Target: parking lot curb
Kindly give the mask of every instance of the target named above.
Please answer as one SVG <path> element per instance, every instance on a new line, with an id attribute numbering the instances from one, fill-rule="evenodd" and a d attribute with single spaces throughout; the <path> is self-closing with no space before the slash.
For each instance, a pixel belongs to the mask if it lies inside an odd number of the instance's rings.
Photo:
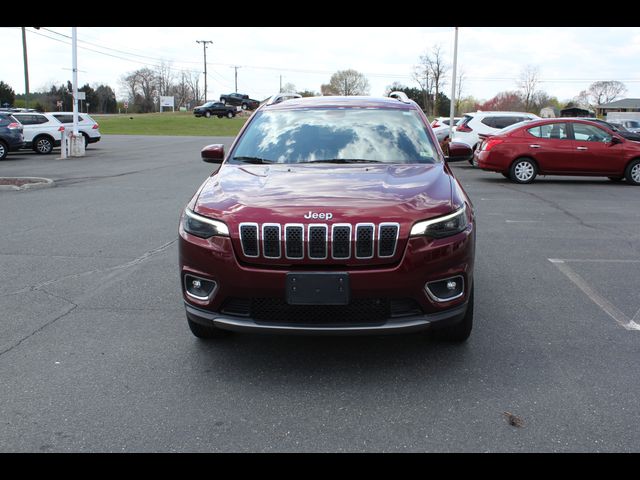
<path id="1" fill-rule="evenodd" d="M 5 180 L 23 180 L 29 182 L 19 186 L 17 185 L 0 185 L 0 191 L 7 191 L 30 190 L 55 187 L 56 186 L 55 182 L 51 179 L 39 177 L 0 177 L 0 181 Z"/>

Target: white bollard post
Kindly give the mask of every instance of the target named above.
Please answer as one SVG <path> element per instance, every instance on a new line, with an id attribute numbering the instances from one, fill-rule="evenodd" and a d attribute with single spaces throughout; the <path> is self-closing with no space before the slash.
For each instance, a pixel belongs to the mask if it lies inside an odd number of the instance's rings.
<path id="1" fill-rule="evenodd" d="M 81 133 L 77 134 L 71 133 L 70 138 L 70 156 L 75 157 L 80 157 L 85 155 L 85 144 L 84 137 Z"/>
<path id="2" fill-rule="evenodd" d="M 66 129 L 63 128 L 65 127 L 61 127 L 61 155 L 60 159 L 66 159 L 68 155 L 68 147 Z"/>

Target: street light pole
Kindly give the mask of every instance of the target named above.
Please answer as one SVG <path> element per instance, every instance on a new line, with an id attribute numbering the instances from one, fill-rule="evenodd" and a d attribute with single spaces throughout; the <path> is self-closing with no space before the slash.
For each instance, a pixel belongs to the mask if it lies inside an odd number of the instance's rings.
<path id="1" fill-rule="evenodd" d="M 25 85 L 25 108 L 28 108 L 29 104 L 29 87 L 28 66 L 27 49 L 26 38 L 26 34 L 25 27 L 21 27 L 22 31 L 23 53 L 24 63 Z"/>
<path id="2" fill-rule="evenodd" d="M 214 42 L 207 40 L 196 40 L 197 43 L 202 43 L 203 45 L 204 59 L 204 82 L 205 86 L 204 101 L 206 104 L 208 92 L 207 87 L 207 68 L 206 53 L 207 45 L 208 43 L 212 44 Z"/>

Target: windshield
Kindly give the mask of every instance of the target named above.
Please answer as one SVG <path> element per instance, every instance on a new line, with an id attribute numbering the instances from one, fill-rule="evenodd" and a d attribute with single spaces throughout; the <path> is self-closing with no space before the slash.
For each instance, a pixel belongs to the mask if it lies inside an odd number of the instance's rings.
<path id="1" fill-rule="evenodd" d="M 437 155 L 423 122 L 415 111 L 378 108 L 311 108 L 291 110 L 275 110 L 258 112 L 242 136 L 231 157 L 231 163 L 309 163 L 313 162 L 352 163 L 380 162 L 385 163 L 435 163 Z"/>

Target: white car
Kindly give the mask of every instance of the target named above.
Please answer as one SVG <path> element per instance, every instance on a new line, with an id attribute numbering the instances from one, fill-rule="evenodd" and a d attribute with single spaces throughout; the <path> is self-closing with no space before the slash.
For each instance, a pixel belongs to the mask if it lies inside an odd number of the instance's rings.
<path id="1" fill-rule="evenodd" d="M 437 117 L 432 121 L 431 126 L 433 130 L 436 135 L 437 140 L 440 142 L 444 141 L 449 135 L 449 131 L 450 117 Z M 463 117 L 454 117 L 454 125 L 453 129 L 455 130 L 457 125 Z"/>
<path id="2" fill-rule="evenodd" d="M 84 136 L 85 142 L 85 147 L 92 143 L 100 142 L 101 136 L 98 123 L 86 113 L 78 113 L 78 131 Z M 50 114 L 66 127 L 68 134 L 73 130 L 73 112 L 51 112 Z"/>
<path id="3" fill-rule="evenodd" d="M 457 125 L 452 139 L 453 141 L 465 143 L 475 151 L 482 141 L 480 134 L 487 135 L 492 135 L 496 133 L 500 130 L 519 122 L 541 118 L 532 113 L 522 112 L 490 111 L 479 111 L 472 113 L 467 113 Z"/>
<path id="4" fill-rule="evenodd" d="M 12 114 L 23 126 L 23 132 L 25 143 L 23 148 L 29 148 L 40 154 L 47 154 L 51 153 L 54 147 L 61 144 L 62 131 L 65 127 L 55 118 L 51 114 L 34 112 L 16 112 Z"/>

